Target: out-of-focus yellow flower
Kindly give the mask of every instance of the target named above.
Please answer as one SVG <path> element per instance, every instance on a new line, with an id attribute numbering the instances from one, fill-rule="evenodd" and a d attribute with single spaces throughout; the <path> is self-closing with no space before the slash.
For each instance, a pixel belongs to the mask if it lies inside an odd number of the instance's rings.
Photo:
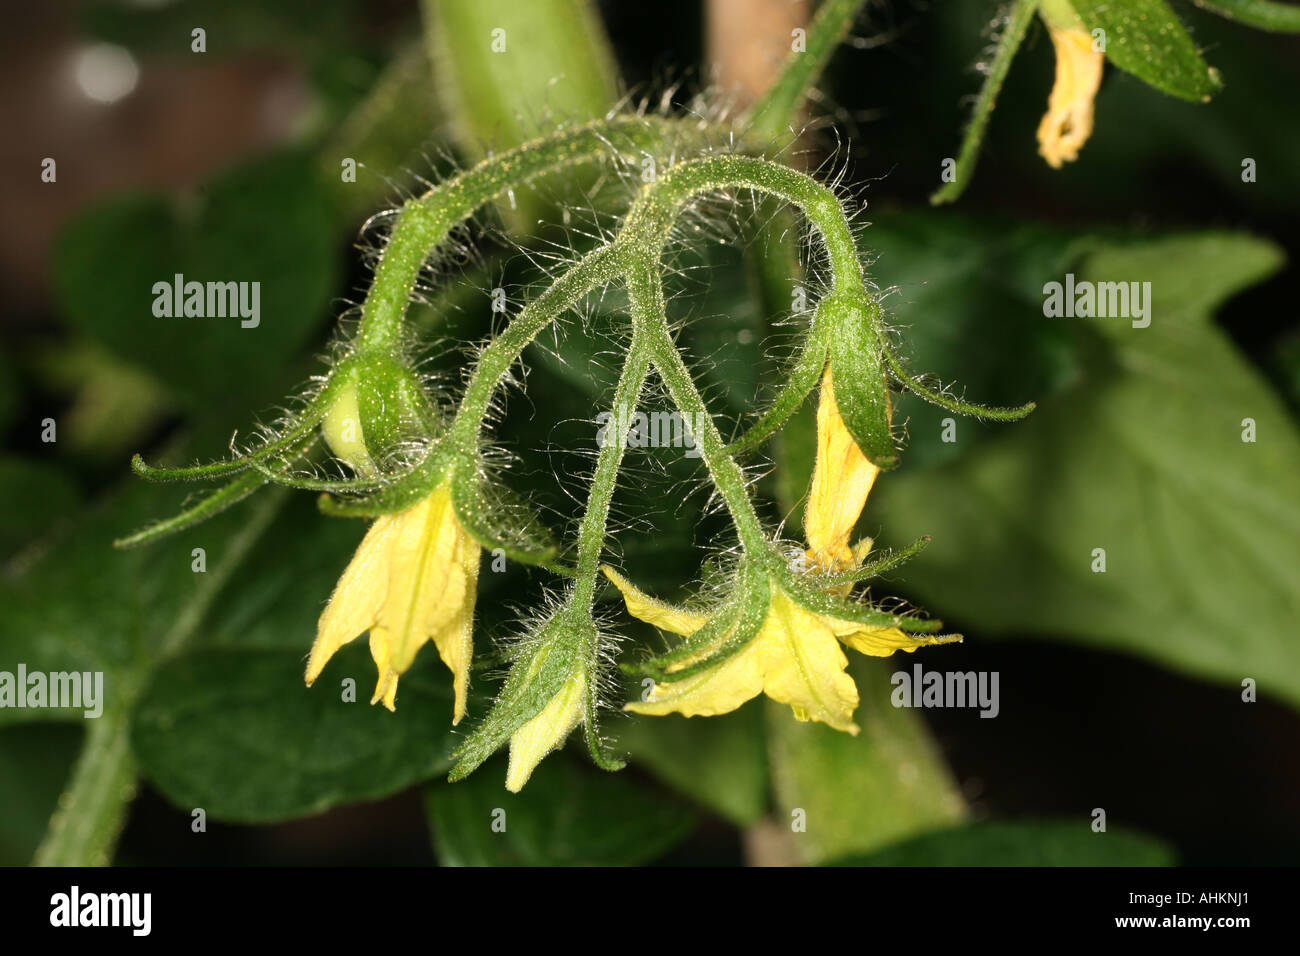
<path id="1" fill-rule="evenodd" d="M 570 677 L 549 704 L 536 716 L 523 725 L 511 736 L 509 762 L 505 787 L 512 792 L 519 792 L 525 784 L 540 761 L 551 751 L 562 744 L 583 717 L 586 692 L 586 676 L 580 669 Z"/>
<path id="2" fill-rule="evenodd" d="M 1049 97 L 1048 108 L 1040 123 L 1037 134 L 1041 154 L 1051 167 L 1060 168 L 1064 162 L 1073 162 L 1093 131 L 1094 101 L 1102 76 L 1105 54 L 1094 49 L 1092 36 L 1080 27 L 1062 28 L 1048 24 L 1056 55 L 1055 82 Z"/>
<path id="3" fill-rule="evenodd" d="M 856 685 L 847 672 L 848 661 L 839 643 L 871 656 L 890 656 L 895 650 L 913 651 L 919 646 L 961 640 L 958 635 L 909 635 L 897 628 L 865 624 L 808 610 L 772 581 L 772 595 L 765 619 L 756 636 L 740 649 L 711 666 L 675 681 L 657 683 L 645 701 L 626 704 L 626 710 L 655 716 L 675 712 L 688 716 L 710 716 L 729 712 L 761 693 L 791 706 L 796 719 L 820 721 L 836 729 L 856 735 L 858 728 L 851 718 L 860 700 Z M 604 572 L 621 591 L 630 615 L 682 636 L 690 636 L 704 625 L 708 615 L 671 606 L 647 596 L 610 568 Z M 694 658 L 701 661 L 722 647 L 733 634 L 729 629 L 711 646 Z M 669 668 L 669 672 L 690 666 L 690 659 Z"/>
<path id="4" fill-rule="evenodd" d="M 460 526 L 451 501 L 450 481 L 444 480 L 426 498 L 404 511 L 376 518 L 340 579 L 322 615 L 306 671 L 306 683 L 310 686 L 339 647 L 368 630 L 371 653 L 378 670 L 378 680 L 371 703 L 382 701 L 389 710 L 394 710 L 398 679 L 411 665 L 424 642 L 432 641 L 454 678 L 454 724 L 465 715 L 470 662 L 472 655 L 472 622 L 481 546 Z"/>
<path id="5" fill-rule="evenodd" d="M 863 556 L 863 548 L 850 548 L 849 538 L 881 469 L 866 458 L 850 434 L 836 405 L 831 367 L 828 363 L 822 379 L 817 417 L 817 448 L 811 489 L 804 517 L 805 536 L 809 545 L 806 555 L 812 564 L 826 571 L 857 565 Z M 870 540 L 860 543 L 870 548 Z"/>

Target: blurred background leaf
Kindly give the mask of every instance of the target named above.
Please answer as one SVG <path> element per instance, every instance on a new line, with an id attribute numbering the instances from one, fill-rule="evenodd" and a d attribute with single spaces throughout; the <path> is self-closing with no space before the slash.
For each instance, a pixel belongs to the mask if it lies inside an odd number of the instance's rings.
<path id="1" fill-rule="evenodd" d="M 655 859 L 684 839 L 694 826 L 694 816 L 686 807 L 640 784 L 629 773 L 610 774 L 576 762 L 565 753 L 556 753 L 541 763 L 522 794 L 512 794 L 502 789 L 506 761 L 498 755 L 463 782 L 433 784 L 426 791 L 435 848 L 442 865 L 477 866 L 635 865 Z"/>
<path id="2" fill-rule="evenodd" d="M 181 204 L 156 195 L 111 199 L 85 212 L 65 230 L 54 267 L 61 300 L 72 321 L 106 348 L 150 371 L 194 407 L 230 392 L 233 372 L 259 381 L 269 377 L 323 328 L 327 302 L 338 283 L 338 263 L 334 251 L 335 219 L 305 155 L 281 154 L 255 160 L 217 179 L 199 196 Z M 178 273 L 188 282 L 260 282 L 260 324 L 244 328 L 241 317 L 159 317 L 153 313 L 155 282 L 172 283 Z"/>
<path id="3" fill-rule="evenodd" d="M 1032 418 L 942 467 L 910 471 L 883 483 L 873 509 L 892 540 L 902 542 L 930 532 L 936 540 L 906 571 L 906 588 L 935 611 L 985 633 L 1054 635 L 1148 656 L 1185 671 L 1237 685 L 1251 675 L 1268 691 L 1300 704 L 1300 656 L 1296 653 L 1293 623 L 1300 608 L 1294 575 L 1300 556 L 1300 437 L 1282 403 L 1211 322 L 1214 309 L 1230 295 L 1272 273 L 1280 264 L 1279 252 L 1267 242 L 1239 235 L 1213 233 L 1100 247 L 1083 261 L 1078 281 L 1151 281 L 1151 326 L 1135 330 L 1126 318 L 1038 319 L 1042 323 L 1082 323 L 1108 344 L 1076 385 L 1045 400 Z M 1258 442 L 1243 442 L 1245 418 L 1256 421 Z M 1105 549 L 1105 573 L 1095 573 L 1095 548 Z"/>
<path id="4" fill-rule="evenodd" d="M 740 827 L 757 823 L 765 814 L 769 805 L 766 741 L 762 701 L 751 701 L 735 712 L 704 720 L 694 720 L 674 715 L 657 718 L 634 717 L 606 724 L 635 765 L 643 767 L 685 796 Z"/>
<path id="5" fill-rule="evenodd" d="M 797 821 L 806 829 L 790 833 L 798 860 L 816 864 L 838 856 L 871 851 L 904 838 L 960 822 L 966 817 L 966 804 L 924 724 L 910 710 L 895 708 L 890 701 L 890 673 L 903 664 L 852 655 L 850 667 L 862 700 L 854 716 L 862 731 L 854 737 L 819 724 L 792 720 L 789 708 L 769 702 L 767 710 L 777 821 L 785 828 Z M 927 658 L 934 667 L 938 654 Z"/>
<path id="6" fill-rule="evenodd" d="M 338 804 L 386 796 L 447 769 L 453 733 L 449 726 L 452 700 L 449 676 L 441 663 L 429 657 L 402 677 L 396 713 L 368 704 L 375 669 L 363 641 L 342 649 L 311 690 L 303 688 L 304 651 L 204 650 L 177 658 L 157 671 L 140 701 L 131 738 L 143 774 L 181 808 L 203 808 L 212 819 L 239 822 L 273 822 L 316 813 Z M 352 700 L 344 700 L 344 680 L 353 680 Z"/>
<path id="7" fill-rule="evenodd" d="M 1171 850 L 1161 842 L 1141 834 L 1117 829 L 1096 833 L 1082 822 L 1021 822 L 989 821 L 930 833 L 886 847 L 875 853 L 835 859 L 830 865 L 847 866 L 949 866 L 972 867 L 1001 866 L 1121 866 L 1148 867 L 1173 865 L 1176 860 Z"/>

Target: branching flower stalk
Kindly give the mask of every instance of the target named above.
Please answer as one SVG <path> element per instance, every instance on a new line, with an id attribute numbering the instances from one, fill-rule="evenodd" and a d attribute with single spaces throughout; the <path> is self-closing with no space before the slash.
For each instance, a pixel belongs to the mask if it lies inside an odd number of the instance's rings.
<path id="1" fill-rule="evenodd" d="M 339 358 L 284 430 L 226 461 L 167 470 L 134 460 L 139 475 L 154 480 L 233 479 L 190 510 L 119 541 L 124 546 L 144 543 L 202 520 L 269 483 L 320 492 L 323 513 L 374 519 L 321 616 L 305 679 L 311 684 L 341 645 L 367 632 L 378 678 L 372 701 L 396 707 L 400 680 L 424 643 L 433 643 L 454 677 L 453 723 L 467 715 L 478 563 L 485 548 L 557 575 L 563 591 L 510 648 L 510 669 L 491 708 L 455 752 L 451 780 L 463 778 L 506 743 L 511 751 L 506 786 L 518 791 L 540 761 L 580 725 L 595 763 L 612 771 L 623 765 L 600 735 L 598 715 L 613 690 L 614 639 L 596 621 L 604 575 L 617 586 L 631 614 L 684 637 L 674 649 L 623 668 L 655 679 L 653 692 L 627 709 L 692 716 L 726 712 L 761 692 L 790 705 L 795 715 L 853 733 L 858 696 L 841 645 L 876 657 L 959 639 L 917 612 L 886 609 L 852 593 L 855 585 L 912 557 L 925 543 L 869 560 L 870 542 L 846 545 L 876 474 L 900 460 L 891 422 L 891 386 L 907 389 L 954 412 L 1006 420 L 1023 417 L 1033 406 L 997 410 L 962 402 L 914 377 L 891 347 L 878 297 L 868 283 L 846 204 L 831 187 L 778 161 L 704 121 L 618 115 L 555 133 L 486 160 L 406 204 L 395 217 L 354 336 L 337 350 Z M 787 382 L 744 434 L 727 444 L 674 337 L 663 280 L 665 248 L 690 239 L 677 225 L 705 200 L 751 194 L 791 205 L 805 216 L 827 269 L 827 285 L 806 325 Z M 479 351 L 453 410 L 415 370 L 421 344 L 405 321 L 408 305 L 430 260 L 481 207 L 543 176 L 583 163 L 634 164 L 651 156 L 660 174 L 638 187 L 613 238 L 576 260 Z M 600 446 L 575 540 L 557 543 L 527 505 L 514 499 L 492 466 L 486 421 L 527 346 L 595 291 L 623 285 L 630 305 L 623 364 L 609 410 L 617 434 Z M 707 479 L 726 507 L 738 541 L 727 583 L 693 608 L 675 608 L 644 594 L 603 560 L 631 417 L 652 372 L 693 429 Z M 764 527 L 740 460 L 772 438 L 821 382 L 823 440 L 813 488 L 808 554 Z M 770 139 L 817 72 L 796 59 L 770 98 L 755 109 L 755 132 Z M 850 22 L 856 3 L 834 0 L 824 6 L 809 46 L 823 57 Z M 344 476 L 332 480 L 294 470 L 322 440 Z"/>

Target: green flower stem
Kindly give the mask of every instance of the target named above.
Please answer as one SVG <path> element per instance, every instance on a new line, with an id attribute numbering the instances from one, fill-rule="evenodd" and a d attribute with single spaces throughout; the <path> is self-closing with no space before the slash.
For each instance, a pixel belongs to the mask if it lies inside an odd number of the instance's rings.
<path id="1" fill-rule="evenodd" d="M 701 451 L 701 457 L 735 524 L 740 541 L 746 552 L 756 556 L 765 553 L 767 540 L 749 494 L 743 470 L 727 452 L 724 442 L 679 352 L 668 327 L 661 280 L 657 271 L 645 270 L 651 274 L 628 284 L 634 310 L 643 309 L 654 337 L 651 346 L 654 364 L 678 408 L 691 422 L 702 423 L 701 433 L 693 436 Z"/>
<path id="2" fill-rule="evenodd" d="M 595 469 L 589 489 L 587 506 L 578 533 L 577 569 L 573 597 L 575 604 L 589 611 L 593 603 L 599 572 L 599 564 L 607 532 L 608 514 L 616 488 L 618 474 L 626 449 L 626 424 L 634 411 L 649 370 L 650 356 L 645 329 L 636 322 L 634 313 L 633 339 L 616 387 L 612 408 L 615 433 L 599 450 Z"/>
<path id="3" fill-rule="evenodd" d="M 654 329 L 654 362 L 680 411 L 705 422 L 704 435 L 696 436 L 701 445 L 702 457 L 737 526 L 742 544 L 748 552 L 758 554 L 765 540 L 746 487 L 744 475 L 717 430 L 669 331 L 658 268 L 660 255 L 676 216 L 691 199 L 702 193 L 744 187 L 775 196 L 802 209 L 822 238 L 831 267 L 832 289 L 819 308 L 828 326 L 851 316 L 863 322 L 875 321 L 850 225 L 834 192 L 803 173 L 760 159 L 727 155 L 688 162 L 673 168 L 645 192 L 628 217 L 640 237 L 629 240 L 634 266 L 628 278 L 635 316 L 640 309 L 643 321 Z M 880 346 L 880 330 L 869 325 L 865 339 L 870 347 Z M 813 349 L 820 333 L 815 327 L 811 332 Z"/>
<path id="4" fill-rule="evenodd" d="M 625 259 L 624 245 L 617 240 L 589 253 L 538 297 L 527 304 L 517 317 L 481 353 L 461 401 L 450 435 L 451 444 L 463 455 L 476 453 L 478 439 L 495 390 L 524 349 L 543 330 L 591 290 L 616 279 L 622 270 Z"/>
<path id="5" fill-rule="evenodd" d="M 792 51 L 780 76 L 751 113 L 747 134 L 755 140 L 772 140 L 784 134 L 795 120 L 801 105 L 833 54 L 851 27 L 858 10 L 864 5 L 865 0 L 825 0 L 807 31 L 803 52 Z"/>
<path id="6" fill-rule="evenodd" d="M 726 155 L 689 162 L 673 168 L 655 183 L 647 187 L 628 213 L 626 225 L 615 244 L 626 245 L 628 263 L 626 279 L 635 328 L 647 334 L 651 357 L 680 412 L 703 424 L 703 434 L 695 436 L 700 445 L 702 458 L 733 519 L 743 547 L 751 554 L 763 553 L 767 540 L 749 495 L 744 474 L 725 444 L 671 336 L 660 273 L 660 258 L 676 218 L 691 199 L 702 193 L 735 188 L 749 188 L 776 196 L 801 208 L 823 238 L 831 265 L 833 289 L 829 307 L 857 312 L 866 320 L 869 301 L 850 226 L 834 193 L 802 173 L 759 159 Z"/>
<path id="7" fill-rule="evenodd" d="M 667 171 L 652 188 L 653 202 L 661 208 L 672 210 L 668 217 L 674 218 L 679 209 L 699 194 L 726 190 L 749 189 L 772 195 L 800 208 L 820 235 L 829 259 L 833 293 L 854 297 L 864 293 L 864 277 L 850 225 L 834 192 L 808 175 L 782 165 L 758 158 L 736 155 L 719 155 L 683 163 Z"/>
<path id="8" fill-rule="evenodd" d="M 625 277 L 634 327 L 639 336 L 645 336 L 655 367 L 681 412 L 694 422 L 703 422 L 702 433 L 694 436 L 703 460 L 732 517 L 743 547 L 751 554 L 762 554 L 766 539 L 746 487 L 743 471 L 730 455 L 677 348 L 670 330 L 660 271 L 660 260 L 675 218 L 688 195 L 675 190 L 664 178 L 644 191 L 628 214 L 628 224 L 619 239 L 628 243 L 630 264 Z"/>
<path id="9" fill-rule="evenodd" d="M 953 180 L 934 192 L 930 198 L 932 204 L 937 205 L 955 201 L 963 192 L 973 176 L 984 132 L 1014 57 L 1025 37 L 1038 5 L 1038 0 L 1016 0 L 998 41 L 992 63 L 976 102 L 957 157 Z"/>
<path id="10" fill-rule="evenodd" d="M 632 155 L 661 146 L 678 124 L 657 118 L 631 117 L 595 122 L 535 140 L 496 156 L 490 157 L 405 205 L 399 214 L 365 301 L 357 341 L 357 350 L 391 353 L 400 345 L 403 319 L 424 262 L 460 223 L 469 218 L 476 210 L 533 179 L 556 170 L 602 158 L 625 149 Z"/>

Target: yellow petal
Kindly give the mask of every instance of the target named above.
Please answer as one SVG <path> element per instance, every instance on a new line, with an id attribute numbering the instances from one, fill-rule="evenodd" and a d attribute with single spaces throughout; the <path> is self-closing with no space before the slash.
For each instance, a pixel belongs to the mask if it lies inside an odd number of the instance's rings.
<path id="1" fill-rule="evenodd" d="M 856 733 L 858 728 L 850 720 L 859 700 L 855 684 L 846 672 L 848 662 L 830 627 L 815 615 L 803 610 L 778 591 L 758 635 L 747 645 L 717 665 L 680 680 L 655 684 L 646 701 L 628 703 L 625 710 L 652 715 L 679 713 L 685 716 L 711 716 L 729 712 L 761 693 L 791 706 L 797 719 L 822 721 L 840 730 Z"/>
<path id="2" fill-rule="evenodd" d="M 797 605 L 781 591 L 774 593 L 771 610 L 759 638 L 765 664 L 764 692 L 771 698 L 791 706 L 797 719 L 821 721 L 838 730 L 856 734 L 859 728 L 851 720 L 859 701 L 856 685 L 847 672 L 848 661 L 827 620 Z"/>
<path id="3" fill-rule="evenodd" d="M 676 712 L 686 716 L 712 716 L 733 711 L 763 691 L 764 681 L 764 658 L 757 639 L 717 665 L 680 680 L 658 683 L 650 690 L 647 700 L 625 704 L 626 711 L 651 715 L 663 715 Z"/>
<path id="4" fill-rule="evenodd" d="M 424 499 L 404 512 L 377 517 L 341 578 L 319 622 L 306 676 L 309 685 L 318 677 L 326 662 L 341 645 L 368 630 L 378 678 L 372 701 L 394 710 L 399 675 L 408 670 L 422 644 L 432 640 L 454 677 L 454 724 L 465 715 L 472 646 L 472 625 L 480 547 L 461 527 L 452 508 L 449 482 L 445 482 Z"/>
<path id="5" fill-rule="evenodd" d="M 395 711 L 396 694 L 399 673 L 391 667 L 388 649 L 388 642 L 382 633 L 375 629 L 370 634 L 370 648 L 372 656 L 376 663 L 378 677 L 375 689 L 370 702 L 372 705 L 381 701 L 388 710 Z"/>
<path id="6" fill-rule="evenodd" d="M 453 510 L 449 482 L 444 482 L 423 501 L 396 516 L 398 526 L 390 538 L 388 598 L 382 605 L 372 633 L 372 653 L 382 676 L 375 697 L 395 695 L 395 676 L 391 687 L 383 677 L 386 667 L 399 675 L 408 670 L 423 643 L 433 640 L 440 655 L 453 674 L 455 698 L 453 723 L 459 722 L 465 712 L 472 644 L 472 615 L 477 579 L 480 546 L 462 530 Z M 380 654 L 375 654 L 375 641 L 383 645 Z"/>
<path id="7" fill-rule="evenodd" d="M 586 687 L 585 675 L 578 670 L 539 714 L 520 727 L 511 737 L 509 762 L 505 787 L 512 792 L 519 792 L 525 784 L 540 761 L 552 750 L 561 745 L 583 716 Z"/>
<path id="8" fill-rule="evenodd" d="M 310 654 L 305 679 L 308 686 L 314 683 L 328 661 L 341 646 L 368 630 L 374 623 L 387 594 L 389 545 L 396 526 L 393 515 L 384 515 L 374 521 L 338 582 L 318 622 L 317 635 Z"/>
<path id="9" fill-rule="evenodd" d="M 863 455 L 849 432 L 839 412 L 834 395 L 832 370 L 828 364 L 822 378 L 817 417 L 817 448 L 812 485 L 804 518 L 805 535 L 809 545 L 807 556 L 816 565 L 829 569 L 853 565 L 855 551 L 849 547 L 849 538 L 880 470 Z"/>
<path id="10" fill-rule="evenodd" d="M 665 630 L 683 636 L 688 636 L 704 625 L 708 615 L 679 608 L 651 597 L 640 590 L 616 571 L 607 566 L 602 566 L 603 572 L 622 594 L 628 611 L 632 616 Z"/>
<path id="11" fill-rule="evenodd" d="M 1093 40 L 1089 33 L 1079 28 L 1060 28 L 1048 25 L 1056 54 L 1055 80 L 1048 105 L 1037 132 L 1040 153 L 1051 167 L 1060 168 L 1064 162 L 1077 160 L 1078 152 L 1090 137 L 1094 119 L 1094 100 L 1102 78 L 1104 54 L 1093 49 Z"/>

